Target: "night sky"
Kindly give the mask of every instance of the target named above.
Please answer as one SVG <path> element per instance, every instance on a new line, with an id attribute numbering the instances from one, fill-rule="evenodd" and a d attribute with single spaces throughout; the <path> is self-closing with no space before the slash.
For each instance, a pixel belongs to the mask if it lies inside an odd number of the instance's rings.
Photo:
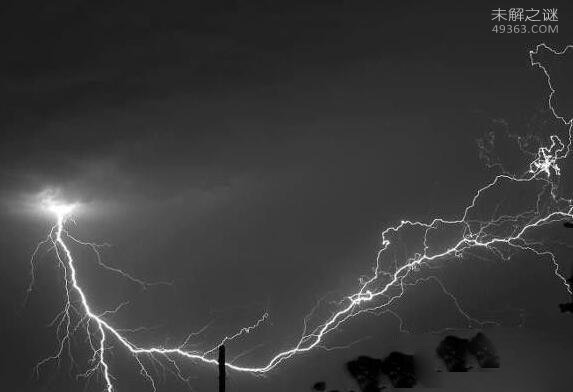
<path id="1" fill-rule="evenodd" d="M 34 365 L 56 349 L 54 329 L 47 326 L 62 306 L 63 280 L 50 252 L 39 257 L 34 291 L 24 304 L 30 277 L 30 255 L 53 223 L 53 218 L 30 210 L 28 204 L 42 189 L 58 189 L 65 200 L 82 202 L 82 210 L 68 228 L 78 238 L 111 245 L 102 251 L 106 262 L 148 281 L 172 282 L 145 289 L 97 269 L 93 254 L 79 248 L 75 249 L 82 281 L 95 308 L 102 312 L 126 300 L 131 303 L 112 319 L 119 328 L 153 327 L 139 336 L 142 342 L 160 345 L 177 344 L 190 332 L 211 323 L 208 331 L 197 339 L 198 348 L 215 344 L 221 336 L 253 322 L 268 310 L 269 323 L 228 349 L 229 358 L 243 353 L 244 363 L 261 364 L 296 341 L 303 327 L 303 319 L 318 299 L 339 300 L 355 290 L 359 278 L 370 273 L 380 244 L 380 231 L 404 218 L 458 217 L 475 192 L 497 174 L 480 159 L 477 140 L 491 130 L 545 135 L 556 130 L 546 111 L 547 83 L 542 71 L 531 67 L 528 52 L 542 41 L 558 49 L 573 41 L 573 7 L 555 3 L 460 2 L 306 1 L 270 1 L 184 2 L 55 0 L 47 2 L 7 1 L 0 5 L 0 290 L 1 378 L 6 391 L 73 391 L 84 387 L 66 358 L 33 375 Z M 476 255 L 439 271 L 470 313 L 502 323 L 484 330 L 499 350 L 502 366 L 494 371 L 440 375 L 439 385 L 446 391 L 567 391 L 573 357 L 573 315 L 560 313 L 557 305 L 569 299 L 548 261 L 524 254 L 507 262 Z M 339 391 L 358 390 L 343 364 L 361 354 L 383 357 L 393 350 L 431 355 L 443 335 L 428 331 L 464 326 L 451 303 L 434 285 L 415 287 L 397 307 L 411 333 L 400 333 L 397 320 L 390 315 L 359 317 L 328 337 L 329 346 L 356 345 L 336 351 L 317 350 L 289 360 L 262 378 L 229 372 L 229 391 L 306 391 L 320 379 Z M 491 33 L 491 9 L 513 7 L 559 7 L 559 34 L 502 35 Z M 141 391 L 148 387 L 119 345 L 113 351 L 118 391 Z M 196 391 L 216 389 L 216 369 L 199 363 L 183 363 Z M 560 87 L 571 86 L 572 57 L 559 65 L 547 56 Z M 547 231 L 543 240 L 573 245 L 573 231 L 558 227 Z M 558 251 L 563 272 L 571 273 L 573 252 L 561 244 Z M 186 390 L 169 375 L 158 384 L 158 391 Z M 565 167 L 561 183 L 563 194 L 573 194 L 572 174 Z M 85 351 L 76 350 L 76 359 L 86 361 Z M 520 161 L 508 157 L 507 165 L 519 167 Z M 102 390 L 96 379 L 87 390 Z M 562 98 L 560 108 L 573 112 Z"/>

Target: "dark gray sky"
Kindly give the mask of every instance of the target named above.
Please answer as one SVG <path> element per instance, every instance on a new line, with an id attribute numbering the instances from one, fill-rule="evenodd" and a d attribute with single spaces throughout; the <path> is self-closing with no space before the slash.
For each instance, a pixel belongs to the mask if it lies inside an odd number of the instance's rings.
<path id="1" fill-rule="evenodd" d="M 272 324 L 231 350 L 231 356 L 253 346 L 259 348 L 244 359 L 260 363 L 298 337 L 305 313 L 328 291 L 338 298 L 354 290 L 358 277 L 370 271 L 383 228 L 404 218 L 454 217 L 466 205 L 474 190 L 494 175 L 479 159 L 475 140 L 489 130 L 492 119 L 505 118 L 514 132 L 521 132 L 544 107 L 547 90 L 544 75 L 529 66 L 528 50 L 541 40 L 558 48 L 573 41 L 571 7 L 560 6 L 559 35 L 500 36 L 491 32 L 490 10 L 517 5 L 401 2 L 397 5 L 379 1 L 177 2 L 56 1 L 31 3 L 3 2 L 0 11 L 1 54 L 0 71 L 0 172 L 1 226 L 0 301 L 4 317 L 3 377 L 13 391 L 43 391 L 77 389 L 73 379 L 52 369 L 36 381 L 30 372 L 35 363 L 54 348 L 54 335 L 46 326 L 61 305 L 62 281 L 47 255 L 39 266 L 37 288 L 25 310 L 21 309 L 29 277 L 28 257 L 51 223 L 46 218 L 25 212 L 19 203 L 47 187 L 58 187 L 69 200 L 79 200 L 87 206 L 72 230 L 85 239 L 113 244 L 103 253 L 109 262 L 145 279 L 173 281 L 175 285 L 140 291 L 130 283 L 96 272 L 88 254 L 81 252 L 86 290 L 102 310 L 129 298 L 131 305 L 115 319 L 120 326 L 160 325 L 145 338 L 155 342 L 179 341 L 186 333 L 213 321 L 212 334 L 204 338 L 211 343 L 218 336 L 254 320 L 268 308 Z M 508 325 L 489 333 L 501 352 L 503 370 L 479 375 L 475 391 L 536 390 L 571 360 L 573 318 L 558 314 L 556 304 L 567 299 L 547 264 L 523 257 L 523 265 L 454 267 L 448 279 L 478 315 L 496 315 Z M 384 357 L 391 349 L 421 351 L 439 339 L 422 333 L 429 328 L 440 328 L 425 310 L 446 299 L 429 286 L 422 301 L 413 296 L 405 306 L 410 328 L 426 337 L 401 336 L 392 317 L 359 319 L 329 342 L 338 346 L 370 335 L 371 339 L 348 350 L 300 356 L 263 379 L 231 375 L 235 390 L 303 390 L 322 377 L 336 389 L 348 390 L 352 384 L 342 364 L 362 352 Z M 200 365 L 188 369 L 197 376 L 196 385 L 213 387 L 214 374 Z M 127 366 L 118 385 L 128 391 L 138 388 L 140 380 Z M 519 308 L 526 308 L 528 328 L 518 328 Z M 530 4 L 542 8 L 559 4 Z M 164 388 L 180 389 L 168 381 Z"/>

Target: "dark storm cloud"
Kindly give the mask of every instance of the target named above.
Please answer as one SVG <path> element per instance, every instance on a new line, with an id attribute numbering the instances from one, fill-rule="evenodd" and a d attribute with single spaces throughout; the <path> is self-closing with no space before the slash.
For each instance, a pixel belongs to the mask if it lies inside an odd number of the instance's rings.
<path id="1" fill-rule="evenodd" d="M 350 101 L 341 95 L 354 82 L 342 83 L 345 67 L 355 68 L 363 59 L 380 56 L 382 52 L 369 39 L 374 32 L 379 34 L 393 29 L 389 17 L 378 4 L 371 2 L 349 9 L 338 3 L 242 3 L 214 5 L 210 3 L 165 4 L 158 10 L 154 2 L 106 3 L 95 6 L 87 2 L 62 2 L 29 8 L 17 2 L 6 7 L 2 25 L 7 41 L 5 61 L 1 64 L 4 101 L 0 123 L 7 135 L 3 140 L 0 159 L 4 198 L 12 198 L 50 186 L 59 187 L 72 197 L 83 199 L 122 199 L 169 198 L 191 189 L 225 188 L 238 177 L 260 175 L 273 166 L 289 166 L 289 161 L 312 160 L 313 152 L 306 147 L 309 143 L 319 149 L 323 140 L 336 139 L 342 130 L 328 130 L 337 120 L 323 122 L 309 137 L 308 129 L 319 118 L 346 107 L 350 116 L 360 116 L 364 110 L 363 99 Z M 383 76 L 392 89 L 401 84 L 389 74 Z M 329 74 L 341 81 L 330 87 Z M 400 92 L 395 98 L 406 99 Z M 360 75 L 360 69 L 351 72 Z"/>
<path id="2" fill-rule="evenodd" d="M 290 120 L 287 112 L 264 102 L 277 97 L 272 84 L 288 84 L 299 73 L 293 88 L 298 88 L 319 69 L 327 73 L 352 59 L 345 36 L 362 24 L 374 21 L 361 6 L 349 15 L 338 5 L 311 4 L 305 5 L 243 3 L 214 5 L 210 3 L 165 4 L 158 10 L 154 2 L 106 3 L 95 6 L 87 2 L 58 2 L 32 8 L 16 2 L 6 6 L 2 21 L 2 33 L 6 38 L 0 83 L 5 104 L 1 110 L 0 123 L 7 135 L 3 140 L 1 158 L 4 192 L 22 187 L 26 192 L 49 184 L 78 190 L 78 185 L 91 184 L 84 192 L 96 198 L 99 191 L 110 189 L 123 192 L 128 197 L 158 189 L 166 193 L 177 192 L 183 187 L 209 188 L 226 182 L 249 166 L 250 154 L 268 150 L 269 157 L 260 157 L 265 162 L 281 148 L 276 141 L 270 142 L 267 128 L 278 125 L 260 121 L 277 115 L 288 122 L 301 122 L 301 116 L 312 118 L 312 109 L 293 108 L 298 120 Z M 146 115 L 171 103 L 176 109 L 158 116 Z M 270 131 L 276 135 L 292 129 Z M 261 159 L 251 166 L 260 167 Z"/>
<path id="3" fill-rule="evenodd" d="M 545 79 L 530 67 L 526 52 L 537 42 L 529 37 L 499 37 L 490 33 L 489 12 L 500 4 L 395 4 L 373 1 L 152 2 L 68 1 L 3 3 L 1 12 L 0 113 L 0 198 L 11 201 L 49 186 L 61 188 L 65 197 L 104 205 L 126 213 L 79 221 L 87 237 L 117 244 L 105 256 L 130 271 L 155 280 L 177 280 L 174 290 L 140 292 L 126 323 L 130 327 L 142 319 L 153 325 L 167 319 L 175 340 L 211 317 L 211 309 L 239 307 L 256 302 L 272 302 L 273 339 L 261 339 L 266 348 L 245 359 L 262 362 L 300 332 L 298 322 L 324 291 L 341 289 L 341 296 L 356 287 L 357 276 L 370 272 L 381 228 L 404 217 L 422 218 L 436 211 L 452 217 L 490 176 L 479 160 L 474 141 L 487 130 L 487 118 L 527 112 L 544 100 Z M 0 299 L 12 310 L 14 293 L 25 293 L 29 251 L 45 234 L 35 221 L 9 220 L 0 236 L 4 258 Z M 36 332 L 46 314 L 30 312 L 25 320 L 12 323 L 10 352 L 24 335 L 29 346 L 18 360 L 14 384 L 22 385 L 36 360 L 50 350 L 51 338 Z M 312 356 L 277 372 L 269 385 L 247 380 L 248 390 L 272 390 L 308 388 L 310 381 L 299 376 L 323 365 Z M 118 300 L 107 279 L 85 278 L 93 289 L 97 305 Z M 36 300 L 44 313 L 52 309 L 40 296 L 56 296 L 60 287 L 55 283 L 46 290 L 39 290 Z M 372 323 L 379 345 L 387 345 L 386 318 L 383 327 Z M 570 35 L 571 23 L 562 23 L 560 36 L 552 39 L 557 47 Z M 245 320 L 238 316 L 232 324 L 216 325 L 215 333 L 227 333 Z M 419 296 L 407 305 L 418 314 Z M 442 298 L 425 292 L 424 299 Z"/>

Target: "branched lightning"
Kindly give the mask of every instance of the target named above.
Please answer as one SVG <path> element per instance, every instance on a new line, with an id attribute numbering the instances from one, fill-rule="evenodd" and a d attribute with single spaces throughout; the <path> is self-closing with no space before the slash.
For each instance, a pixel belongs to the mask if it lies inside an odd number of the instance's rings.
<path id="1" fill-rule="evenodd" d="M 225 365 L 232 371 L 265 374 L 292 357 L 320 348 L 330 350 L 339 348 L 326 346 L 325 339 L 343 324 L 359 315 L 370 313 L 379 314 L 388 313 L 398 317 L 402 329 L 402 320 L 391 307 L 409 288 L 424 282 L 435 282 L 467 321 L 468 327 L 481 326 L 491 322 L 478 320 L 467 312 L 456 298 L 436 276 L 419 276 L 423 271 L 436 268 L 445 262 L 458 260 L 475 250 L 483 249 L 504 260 L 518 253 L 528 252 L 550 261 L 555 275 L 571 295 L 572 290 L 562 273 L 554 253 L 532 238 L 532 233 L 537 229 L 573 218 L 573 201 L 559 196 L 558 181 L 561 171 L 560 164 L 569 157 L 573 134 L 573 119 L 568 119 L 557 111 L 553 102 L 556 91 L 549 72 L 536 58 L 541 48 L 561 56 L 573 47 L 569 46 L 558 52 L 541 43 L 530 54 L 531 65 L 543 70 L 550 91 L 547 102 L 552 114 L 568 130 L 566 143 L 557 135 L 550 136 L 547 144 L 542 144 L 525 171 L 519 175 L 503 171 L 477 190 L 459 217 L 455 219 L 436 218 L 428 222 L 405 219 L 381 232 L 382 245 L 378 252 L 371 275 L 361 279 L 355 292 L 341 299 L 329 316 L 311 326 L 310 319 L 314 316 L 319 303 L 304 320 L 304 328 L 296 343 L 289 348 L 258 364 L 239 364 L 244 352 Z M 54 251 L 64 279 L 64 307 L 52 322 L 56 329 L 59 342 L 54 354 L 39 362 L 36 369 L 53 360 L 59 360 L 67 354 L 73 362 L 70 348 L 72 336 L 81 331 L 85 334 L 92 354 L 87 369 L 80 373 L 80 378 L 101 375 L 105 391 L 111 392 L 115 390 L 109 354 L 110 344 L 118 345 L 131 354 L 141 373 L 155 392 L 157 385 L 154 375 L 160 369 L 167 370 L 182 381 L 189 382 L 180 366 L 184 359 L 211 365 L 218 365 L 214 354 L 218 344 L 205 351 L 191 350 L 187 348 L 190 339 L 204 331 L 207 327 L 189 334 L 181 344 L 172 347 L 148 346 L 137 342 L 126 333 L 135 333 L 143 328 L 119 329 L 109 318 L 127 304 L 122 303 L 112 310 L 96 312 L 84 290 L 69 243 L 91 248 L 96 254 L 99 265 L 107 271 L 118 274 L 144 287 L 151 284 L 102 262 L 99 245 L 79 240 L 67 231 L 66 224 L 73 211 L 73 205 L 52 205 L 50 210 L 56 217 L 56 222 L 45 240 L 38 245 L 31 258 L 32 280 L 29 291 L 33 289 L 35 257 L 42 248 L 47 247 Z M 485 220 L 476 217 L 479 204 L 484 196 L 509 185 L 517 186 L 526 185 L 539 188 L 532 206 L 518 213 L 494 214 Z M 253 331 L 267 321 L 269 316 L 266 311 L 255 323 L 221 339 L 219 344 L 228 343 Z M 414 251 L 401 253 L 392 249 L 406 232 L 416 236 L 418 245 Z M 432 235 L 446 232 L 454 234 L 445 242 L 435 243 Z"/>

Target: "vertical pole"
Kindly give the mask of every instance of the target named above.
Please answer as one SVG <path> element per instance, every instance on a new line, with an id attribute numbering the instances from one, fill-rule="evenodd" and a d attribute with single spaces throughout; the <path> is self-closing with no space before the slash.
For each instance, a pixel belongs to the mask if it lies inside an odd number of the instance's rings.
<path id="1" fill-rule="evenodd" d="M 218 364 L 219 370 L 219 392 L 225 392 L 226 371 L 225 362 L 225 347 L 226 346 L 223 345 L 219 346 Z"/>

